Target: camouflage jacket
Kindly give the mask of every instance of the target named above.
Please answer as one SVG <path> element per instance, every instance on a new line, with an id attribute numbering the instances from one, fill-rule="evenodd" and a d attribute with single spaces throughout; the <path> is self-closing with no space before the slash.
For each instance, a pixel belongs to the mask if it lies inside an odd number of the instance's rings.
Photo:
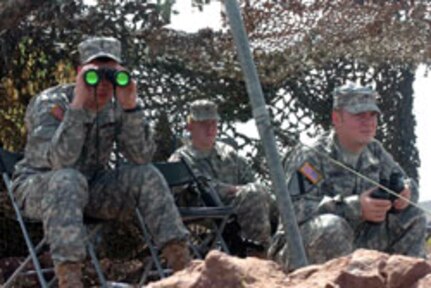
<path id="1" fill-rule="evenodd" d="M 232 185 L 245 185 L 255 181 L 255 177 L 251 168 L 246 159 L 238 155 L 238 154 L 231 146 L 221 142 L 216 142 L 212 150 L 208 152 L 202 152 L 197 150 L 190 144 L 181 147 L 171 155 L 170 160 L 171 161 L 179 160 L 181 156 L 186 158 L 186 160 L 191 165 L 193 170 L 197 175 L 201 175 L 219 182 Z"/>
<path id="2" fill-rule="evenodd" d="M 383 147 L 379 141 L 375 140 L 368 144 L 358 156 L 355 167 L 351 167 L 337 142 L 334 131 L 321 136 L 309 147 L 299 144 L 285 159 L 284 166 L 288 183 L 288 190 L 291 195 L 298 222 L 301 223 L 316 215 L 330 213 L 343 217 L 354 226 L 361 222 L 361 213 L 359 199 L 361 193 L 376 186 L 375 185 L 337 165 L 321 154 L 327 155 L 377 182 L 381 179 L 388 179 L 393 172 L 402 173 L 412 192 L 411 201 L 418 202 L 418 192 L 416 183 L 412 180 L 407 178 L 403 170 Z"/>
<path id="3" fill-rule="evenodd" d="M 27 140 L 24 159 L 17 164 L 15 175 L 18 182 L 27 175 L 56 169 L 71 168 L 77 169 L 90 179 L 98 169 L 106 169 L 114 146 L 115 141 L 119 151 L 129 162 L 141 164 L 150 162 L 155 148 L 148 125 L 145 121 L 141 101 L 137 101 L 140 109 L 130 112 L 125 112 L 113 101 L 108 103 L 103 110 L 97 113 L 81 109 L 69 109 L 74 93 L 74 84 L 53 87 L 44 91 L 32 99 L 26 111 L 25 121 L 27 132 Z"/>

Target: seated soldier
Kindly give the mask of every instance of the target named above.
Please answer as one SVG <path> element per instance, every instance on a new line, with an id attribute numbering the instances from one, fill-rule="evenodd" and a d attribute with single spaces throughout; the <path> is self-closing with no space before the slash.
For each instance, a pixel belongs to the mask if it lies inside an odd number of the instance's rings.
<path id="1" fill-rule="evenodd" d="M 418 190 L 415 181 L 408 177 L 400 166 L 384 148 L 380 142 L 374 139 L 380 110 L 376 104 L 377 92 L 367 87 L 347 85 L 335 89 L 332 115 L 333 131 L 320 136 L 311 147 L 299 144 L 286 159 L 285 166 L 288 184 L 288 190 L 291 195 L 306 254 L 310 263 L 319 263 L 351 253 L 354 249 L 361 248 L 372 249 L 388 253 L 394 253 L 417 257 L 425 257 L 425 217 L 422 211 L 408 202 L 418 202 Z M 294 269 L 284 234 L 288 233 L 280 223 L 279 229 L 274 238 L 270 250 L 270 256 L 288 270 Z M 401 195 L 403 199 L 391 196 L 386 192 L 381 190 L 366 178 L 378 183 L 384 183 Z M 347 170 L 343 165 L 351 168 L 366 177 L 361 177 L 356 173 Z M 401 182 L 396 189 L 390 182 Z M 377 192 L 383 192 L 383 197 L 378 197 Z"/>
<path id="2" fill-rule="evenodd" d="M 186 242 L 189 233 L 183 225 L 178 211 L 166 182 L 160 173 L 150 162 L 155 148 L 148 124 L 144 117 L 142 101 L 137 98 L 136 84 L 133 80 L 127 85 L 117 85 L 109 71 L 126 71 L 121 64 L 121 44 L 116 38 L 96 37 L 81 42 L 78 47 L 82 64 L 76 78 L 76 84 L 62 85 L 48 89 L 33 99 L 27 108 L 25 122 L 28 133 L 24 159 L 17 164 L 13 185 L 16 198 L 24 213 L 27 217 L 39 219 L 43 222 L 44 232 L 47 237 L 60 287 L 82 287 L 81 265 L 86 255 L 85 242 L 84 216 L 103 219 L 116 219 L 125 220 L 138 207 L 143 215 L 153 237 L 174 270 L 182 269 L 191 260 Z M 108 161 L 115 144 L 130 163 L 115 169 L 110 168 Z M 101 80 L 96 86 L 84 80 L 84 75 L 90 70 L 96 70 Z"/>
<path id="3" fill-rule="evenodd" d="M 241 232 L 243 238 L 257 243 L 262 247 L 262 251 L 249 251 L 248 255 L 265 258 L 270 239 L 269 201 L 269 195 L 265 188 L 256 182 L 254 175 L 246 160 L 242 157 L 229 145 L 216 141 L 219 117 L 216 104 L 208 100 L 197 100 L 190 104 L 190 112 L 187 122 L 187 129 L 190 133 L 190 142 L 173 153 L 169 160 L 178 161 L 181 157 L 188 163 L 197 175 L 201 175 L 210 180 L 209 184 L 224 204 L 234 206 Z"/>

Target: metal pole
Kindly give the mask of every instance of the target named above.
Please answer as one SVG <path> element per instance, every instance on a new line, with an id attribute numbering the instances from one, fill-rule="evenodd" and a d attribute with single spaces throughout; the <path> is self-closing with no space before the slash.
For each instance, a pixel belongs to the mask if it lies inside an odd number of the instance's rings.
<path id="1" fill-rule="evenodd" d="M 239 7 L 236 0 L 224 0 L 224 2 L 230 26 L 233 36 L 244 76 L 249 97 L 253 110 L 253 114 L 264 149 L 274 190 L 275 190 L 282 223 L 285 229 L 285 234 L 289 247 L 289 256 L 292 260 L 292 265 L 294 269 L 305 266 L 308 264 L 305 252 L 290 197 L 287 191 L 286 181 L 276 144 L 268 112 L 266 108 L 262 90 L 255 65 L 250 50 L 248 39 L 241 16 Z"/>
<path id="2" fill-rule="evenodd" d="M 166 276 L 164 269 L 163 269 L 159 260 L 158 253 L 155 248 L 151 241 L 151 237 L 147 227 L 146 226 L 143 216 L 139 208 L 135 208 L 135 214 L 137 215 L 139 223 L 141 227 L 144 237 L 147 242 L 148 248 L 149 248 L 152 259 L 155 265 L 160 278 L 165 278 Z"/>
<path id="3" fill-rule="evenodd" d="M 99 279 L 99 282 L 102 288 L 108 288 L 108 285 L 106 279 L 104 275 L 96 254 L 95 248 L 92 242 L 92 236 L 96 234 L 100 229 L 102 226 L 102 224 L 98 224 L 90 233 L 90 229 L 86 228 L 86 233 L 88 236 L 86 246 L 87 246 L 87 250 L 89 254 L 97 275 Z"/>
<path id="4" fill-rule="evenodd" d="M 34 266 L 36 271 L 40 286 L 44 288 L 48 286 L 44 276 L 43 277 L 43 272 L 36 254 L 35 248 L 33 244 L 29 235 L 19 208 L 15 200 L 12 190 L 12 183 L 6 171 L 5 167 L 3 168 L 5 172 L 2 173 L 3 179 L 6 186 L 7 192 L 10 199 L 13 207 L 24 238 L 26 244 Z"/>

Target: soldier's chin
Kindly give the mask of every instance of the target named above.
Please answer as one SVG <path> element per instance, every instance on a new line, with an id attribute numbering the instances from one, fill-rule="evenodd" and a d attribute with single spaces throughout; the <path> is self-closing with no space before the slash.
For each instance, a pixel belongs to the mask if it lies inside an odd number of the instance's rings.
<path id="1" fill-rule="evenodd" d="M 97 98 L 101 98 L 102 99 L 110 97 L 111 93 L 108 93 L 108 91 L 104 92 L 106 91 L 98 91 L 97 96 Z"/>
<path id="2" fill-rule="evenodd" d="M 101 97 L 98 96 L 97 99 L 97 105 L 102 106 L 107 105 L 105 104 L 109 101 L 110 97 L 105 96 Z"/>
<path id="3" fill-rule="evenodd" d="M 110 99 L 111 97 L 111 95 L 106 93 L 100 93 L 102 94 L 98 94 L 97 97 L 98 101 L 106 101 Z"/>
<path id="4" fill-rule="evenodd" d="M 373 136 L 366 136 L 368 137 L 364 137 L 362 140 L 362 143 L 366 145 L 367 144 L 371 143 L 374 138 Z"/>

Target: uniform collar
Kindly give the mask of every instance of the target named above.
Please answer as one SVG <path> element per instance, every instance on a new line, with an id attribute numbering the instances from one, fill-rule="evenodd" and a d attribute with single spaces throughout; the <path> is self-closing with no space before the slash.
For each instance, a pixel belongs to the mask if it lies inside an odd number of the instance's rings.
<path id="1" fill-rule="evenodd" d="M 219 153 L 219 146 L 217 142 L 216 142 L 211 150 L 205 151 L 200 150 L 195 148 L 191 143 L 189 144 L 191 153 L 197 158 L 200 159 L 205 158 L 209 158 L 213 156 L 214 155 L 218 155 Z"/>

